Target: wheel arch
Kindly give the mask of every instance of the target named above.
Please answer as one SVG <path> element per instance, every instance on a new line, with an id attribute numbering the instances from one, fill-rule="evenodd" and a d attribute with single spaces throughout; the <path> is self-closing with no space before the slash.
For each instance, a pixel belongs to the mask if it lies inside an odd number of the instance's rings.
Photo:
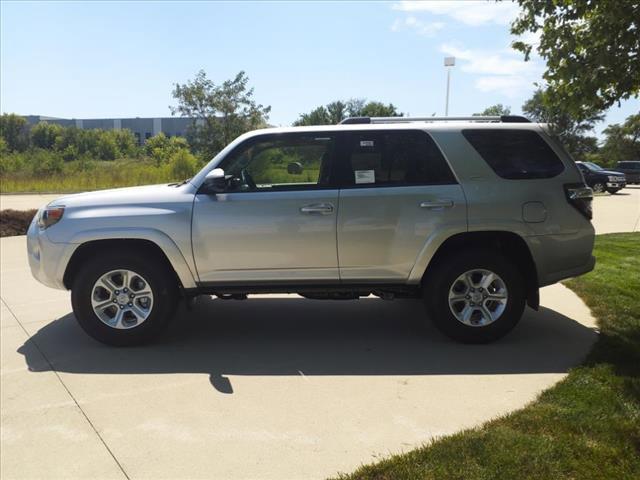
<path id="1" fill-rule="evenodd" d="M 486 248 L 498 251 L 514 262 L 524 277 L 527 296 L 527 304 L 537 310 L 539 306 L 539 287 L 537 270 L 530 250 L 525 240 L 516 233 L 504 231 L 483 231 L 479 232 L 466 232 L 453 235 L 442 242 L 430 260 L 421 278 L 421 284 L 428 280 L 429 273 L 434 270 L 436 265 L 444 261 L 450 255 L 461 249 L 470 247 L 479 248 Z"/>
<path id="2" fill-rule="evenodd" d="M 196 286 L 195 280 L 184 258 L 176 246 L 168 239 L 170 245 L 161 245 L 157 242 L 147 238 L 123 237 L 89 239 L 83 242 L 76 248 L 68 262 L 63 275 L 63 285 L 69 290 L 77 273 L 84 260 L 107 250 L 119 249 L 136 250 L 146 255 L 152 255 L 159 259 L 174 276 L 180 288 L 192 288 Z"/>

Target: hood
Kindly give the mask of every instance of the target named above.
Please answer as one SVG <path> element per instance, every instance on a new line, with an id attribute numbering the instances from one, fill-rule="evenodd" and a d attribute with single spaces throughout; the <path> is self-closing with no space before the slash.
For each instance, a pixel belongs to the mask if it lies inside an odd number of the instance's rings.
<path id="1" fill-rule="evenodd" d="M 625 176 L 625 174 L 621 172 L 610 170 L 598 170 L 597 173 L 614 176 Z"/>
<path id="2" fill-rule="evenodd" d="M 103 190 L 67 195 L 59 198 L 51 202 L 49 206 L 64 206 L 68 208 L 96 206 L 106 206 L 126 204 L 144 204 L 151 203 L 155 204 L 175 201 L 194 187 L 189 183 L 179 186 L 167 184 L 151 185 Z"/>

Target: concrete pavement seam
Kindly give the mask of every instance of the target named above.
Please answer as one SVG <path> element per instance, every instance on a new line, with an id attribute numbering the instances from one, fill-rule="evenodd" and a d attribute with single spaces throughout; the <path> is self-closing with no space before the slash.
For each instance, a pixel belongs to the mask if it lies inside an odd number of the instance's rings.
<path id="1" fill-rule="evenodd" d="M 64 382 L 50 360 L 48 358 L 40 347 L 25 328 L 4 299 L 0 297 L 0 299 L 7 309 L 16 320 L 16 321 L 27 336 L 28 340 L 32 343 L 45 360 L 56 377 L 75 404 L 101 442 L 115 462 L 122 473 L 127 480 L 130 480 L 130 478 L 124 469 L 122 465 L 118 460 L 113 452 L 109 447 L 94 425 Z"/>

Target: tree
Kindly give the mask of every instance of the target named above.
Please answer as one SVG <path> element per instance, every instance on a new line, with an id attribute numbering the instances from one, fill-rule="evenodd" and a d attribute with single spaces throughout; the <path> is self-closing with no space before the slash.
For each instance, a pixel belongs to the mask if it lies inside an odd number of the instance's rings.
<path id="1" fill-rule="evenodd" d="M 9 151 L 23 151 L 28 147 L 27 122 L 25 118 L 15 114 L 8 114 L 4 113 L 0 118 L 0 137 L 2 137 L 6 143 L 6 146 Z"/>
<path id="2" fill-rule="evenodd" d="M 214 84 L 206 75 L 202 69 L 196 75 L 195 79 L 183 84 L 176 83 L 172 95 L 178 102 L 178 106 L 170 108 L 173 115 L 178 114 L 182 116 L 195 117 L 201 121 L 192 125 L 190 135 L 193 140 L 194 147 L 203 157 L 210 158 L 238 136 L 250 130 L 266 126 L 271 107 L 258 104 L 253 99 L 254 89 L 247 86 L 249 80 L 244 71 L 239 72 L 232 80 L 225 81 L 220 85 Z"/>
<path id="3" fill-rule="evenodd" d="M 194 175 L 197 170 L 198 163 L 196 158 L 186 149 L 180 149 L 173 153 L 169 161 L 169 166 L 172 177 L 176 180 L 183 180 Z"/>
<path id="4" fill-rule="evenodd" d="M 578 121 L 561 106 L 551 103 L 545 91 L 539 89 L 534 94 L 532 98 L 526 101 L 522 108 L 524 115 L 536 122 L 547 123 L 551 135 L 557 139 L 576 160 L 584 160 L 586 154 L 597 151 L 597 138 L 585 135 L 593 130 L 595 123 L 603 119 L 603 114 L 591 113 L 582 120 Z"/>
<path id="5" fill-rule="evenodd" d="M 30 131 L 31 142 L 34 147 L 45 149 L 53 149 L 56 143 L 57 138 L 61 133 L 62 128 L 58 125 L 52 124 L 45 122 L 40 122 L 32 127 Z"/>
<path id="6" fill-rule="evenodd" d="M 176 136 L 168 138 L 163 132 L 161 132 L 147 140 L 144 147 L 146 154 L 155 159 L 157 165 L 167 161 L 178 152 L 183 150 L 188 152 L 189 148 L 189 144 L 185 138 Z"/>
<path id="7" fill-rule="evenodd" d="M 609 166 L 614 166 L 618 161 L 633 160 L 640 160 L 640 114 L 628 116 L 623 125 L 617 124 L 610 125 L 603 131 L 605 139 L 599 153 L 599 157 L 602 164 Z"/>
<path id="8" fill-rule="evenodd" d="M 346 101 L 342 101 L 338 100 L 330 103 L 325 106 L 320 106 L 308 113 L 303 113 L 299 117 L 293 124 L 294 126 L 317 125 L 326 125 L 337 124 L 346 118 L 351 117 L 359 117 L 363 116 L 376 117 L 403 116 L 392 103 L 386 105 L 381 102 L 373 101 L 368 102 L 364 99 L 353 98 Z"/>
<path id="9" fill-rule="evenodd" d="M 546 70 L 543 77 L 548 85 L 548 95 L 552 103 L 564 106 L 567 112 L 579 120 L 588 119 L 593 111 L 603 111 L 620 100 L 639 96 L 640 89 L 640 2 L 636 0 L 557 0 L 551 1 L 529 0 L 518 0 L 522 11 L 511 27 L 513 35 L 522 35 L 527 33 L 540 34 L 540 40 L 536 50 L 541 57 L 546 60 Z M 514 48 L 523 52 L 527 61 L 534 48 L 532 44 L 521 40 L 513 43 Z"/>
<path id="10" fill-rule="evenodd" d="M 495 116 L 510 115 L 511 111 L 509 106 L 505 106 L 499 103 L 485 108 L 482 112 L 478 113 L 474 113 L 473 116 Z"/>

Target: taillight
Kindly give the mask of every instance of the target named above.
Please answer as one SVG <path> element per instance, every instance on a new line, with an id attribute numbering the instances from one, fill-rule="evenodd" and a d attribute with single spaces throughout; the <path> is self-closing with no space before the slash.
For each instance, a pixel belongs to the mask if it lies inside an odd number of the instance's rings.
<path id="1" fill-rule="evenodd" d="M 51 226 L 60 221 L 64 213 L 64 207 L 45 207 L 40 213 L 38 220 L 38 224 L 41 229 L 45 229 Z"/>
<path id="2" fill-rule="evenodd" d="M 593 194 L 593 190 L 582 183 L 576 183 L 574 184 L 566 184 L 564 185 L 567 201 L 589 220 L 591 220 L 593 216 L 592 206 Z"/>

